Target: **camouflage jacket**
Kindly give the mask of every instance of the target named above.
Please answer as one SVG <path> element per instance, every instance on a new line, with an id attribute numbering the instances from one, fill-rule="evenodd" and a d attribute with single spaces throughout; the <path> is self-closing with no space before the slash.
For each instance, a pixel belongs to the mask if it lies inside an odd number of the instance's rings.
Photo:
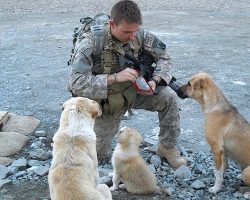
<path id="1" fill-rule="evenodd" d="M 76 46 L 75 50 L 73 54 L 73 59 L 71 65 L 71 74 L 68 81 L 67 89 L 74 94 L 78 96 L 82 96 L 87 97 L 93 99 L 107 99 L 108 91 L 108 87 L 107 80 L 108 74 L 94 74 L 93 72 L 95 68 L 101 67 L 101 58 L 95 59 L 99 56 L 92 56 L 96 49 L 94 40 L 95 38 L 92 32 L 88 32 L 83 35 L 82 39 Z M 154 57 L 156 61 L 156 65 L 155 70 L 153 76 L 159 76 L 168 84 L 172 77 L 169 73 L 171 68 L 171 59 L 166 50 L 166 45 L 158 38 L 153 34 L 148 31 L 143 31 L 142 45 L 144 45 L 144 49 L 148 52 Z M 119 63 L 119 60 L 115 61 Z"/>

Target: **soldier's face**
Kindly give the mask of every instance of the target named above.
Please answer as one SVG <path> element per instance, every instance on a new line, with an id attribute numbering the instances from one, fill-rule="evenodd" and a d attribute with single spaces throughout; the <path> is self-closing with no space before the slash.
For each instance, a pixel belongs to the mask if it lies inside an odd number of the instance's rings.
<path id="1" fill-rule="evenodd" d="M 117 25 L 111 20 L 110 23 L 111 31 L 112 35 L 118 39 L 120 41 L 125 43 L 135 39 L 135 35 L 138 30 L 140 29 L 140 25 L 136 23 L 128 23 L 124 21 Z"/>

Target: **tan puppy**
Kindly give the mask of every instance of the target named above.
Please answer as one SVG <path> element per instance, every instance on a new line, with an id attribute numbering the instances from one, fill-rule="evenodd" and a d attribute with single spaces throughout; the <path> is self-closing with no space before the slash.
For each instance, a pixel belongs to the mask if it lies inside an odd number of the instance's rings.
<path id="1" fill-rule="evenodd" d="M 118 189 L 125 189 L 129 192 L 135 194 L 147 194 L 156 192 L 157 193 L 161 192 L 170 195 L 170 192 L 166 189 L 159 188 L 156 184 L 156 179 L 154 175 L 150 170 L 138 152 L 138 148 L 143 140 L 142 136 L 134 129 L 126 128 L 121 133 L 118 137 L 117 141 L 117 145 L 113 153 L 112 160 L 112 164 L 114 169 L 113 176 L 113 186 L 110 188 L 112 192 Z M 119 186 L 120 180 L 124 183 Z"/>
<path id="2" fill-rule="evenodd" d="M 60 121 L 60 125 L 58 130 L 53 137 L 54 144 L 53 145 L 53 157 L 48 177 L 51 199 L 54 200 L 111 200 L 112 198 L 109 188 L 105 184 L 97 185 L 97 182 L 99 178 L 99 174 L 97 168 L 98 163 L 96 149 L 96 136 L 93 129 L 94 127 L 95 118 L 101 115 L 101 110 L 98 103 L 87 98 L 79 97 L 76 98 L 72 98 L 64 103 Z"/>
<path id="3" fill-rule="evenodd" d="M 223 180 L 223 174 L 227 166 L 227 157 L 237 162 L 243 171 L 241 178 L 246 184 L 250 185 L 250 124 L 238 112 L 225 98 L 220 90 L 206 73 L 200 73 L 193 76 L 187 84 L 180 87 L 178 94 L 181 98 L 191 98 L 197 100 L 201 105 L 205 119 L 204 127 L 205 136 L 209 144 L 210 144 L 214 159 L 216 168 L 215 173 L 216 180 L 214 186 L 210 188 L 209 192 L 215 193 L 220 191 Z M 250 197 L 250 194 L 245 193 L 245 197 Z"/>

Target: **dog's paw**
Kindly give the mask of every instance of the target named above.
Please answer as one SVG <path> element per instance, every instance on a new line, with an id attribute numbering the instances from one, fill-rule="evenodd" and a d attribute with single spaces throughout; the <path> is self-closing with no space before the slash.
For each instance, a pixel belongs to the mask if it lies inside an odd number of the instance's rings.
<path id="1" fill-rule="evenodd" d="M 113 172 L 111 172 L 109 173 L 108 174 L 109 177 L 113 177 Z"/>
<path id="2" fill-rule="evenodd" d="M 110 191 L 114 191 L 118 190 L 118 187 L 112 186 L 110 187 Z"/>
<path id="3" fill-rule="evenodd" d="M 119 187 L 119 189 L 124 190 L 126 190 L 126 185 L 124 184 L 120 184 Z"/>
<path id="4" fill-rule="evenodd" d="M 244 198 L 249 200 L 250 198 L 250 192 L 247 192 L 244 194 Z"/>
<path id="5" fill-rule="evenodd" d="M 220 187 L 214 186 L 210 188 L 209 187 L 209 191 L 210 193 L 214 193 L 214 194 L 218 192 L 220 189 Z"/>

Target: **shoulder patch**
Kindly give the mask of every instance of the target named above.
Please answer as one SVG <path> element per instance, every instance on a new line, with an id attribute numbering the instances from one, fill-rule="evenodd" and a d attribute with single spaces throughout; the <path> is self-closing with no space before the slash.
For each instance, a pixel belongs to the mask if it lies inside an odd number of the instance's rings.
<path id="1" fill-rule="evenodd" d="M 155 37 L 149 34 L 147 34 L 145 39 L 144 42 L 145 45 L 148 46 L 152 47 L 153 45 L 153 44 Z"/>
<path id="2" fill-rule="evenodd" d="M 160 49 L 165 50 L 166 48 L 166 44 L 162 43 L 164 42 L 158 41 L 156 47 Z"/>

